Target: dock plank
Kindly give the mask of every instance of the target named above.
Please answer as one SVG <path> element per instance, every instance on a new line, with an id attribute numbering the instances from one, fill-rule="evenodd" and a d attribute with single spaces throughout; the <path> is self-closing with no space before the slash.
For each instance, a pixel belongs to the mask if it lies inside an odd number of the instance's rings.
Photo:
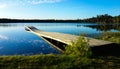
<path id="1" fill-rule="evenodd" d="M 41 37 L 43 36 L 44 37 L 52 39 L 66 44 L 71 44 L 72 41 L 76 41 L 79 36 L 75 35 L 67 34 L 55 32 L 48 32 L 42 31 L 32 26 L 25 26 L 26 30 L 27 29 L 31 32 Z M 91 47 L 94 46 L 100 46 L 105 45 L 112 44 L 112 42 L 100 40 L 88 37 L 83 37 L 86 38 L 89 40 L 89 44 Z"/>

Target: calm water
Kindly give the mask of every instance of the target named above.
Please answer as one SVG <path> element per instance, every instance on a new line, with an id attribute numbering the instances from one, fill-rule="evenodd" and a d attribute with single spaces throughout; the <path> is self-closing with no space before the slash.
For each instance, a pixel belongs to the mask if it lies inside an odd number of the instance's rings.
<path id="1" fill-rule="evenodd" d="M 70 34 L 79 35 L 80 33 L 84 33 L 88 34 L 89 37 L 91 37 L 99 35 L 100 32 L 103 32 L 95 28 L 90 27 L 93 26 L 99 26 L 95 24 L 83 23 L 80 24 L 76 23 L 21 23 L 23 24 L 19 23 L 18 24 L 14 23 L 11 23 L 9 24 L 0 24 L 0 55 L 25 55 L 42 54 L 47 54 L 52 53 L 56 54 L 60 53 L 59 51 L 54 48 L 37 36 L 29 32 L 26 32 L 24 28 L 24 25 L 27 25 L 34 26 L 39 29 L 41 30 L 53 32 L 58 32 Z M 108 31 L 113 31 L 113 32 L 117 30 L 114 29 L 112 29 Z"/>

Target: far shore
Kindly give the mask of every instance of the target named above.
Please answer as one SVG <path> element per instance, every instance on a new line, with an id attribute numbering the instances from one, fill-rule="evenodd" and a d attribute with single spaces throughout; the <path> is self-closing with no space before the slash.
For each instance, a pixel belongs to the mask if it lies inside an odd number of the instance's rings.
<path id="1" fill-rule="evenodd" d="M 44 20 L 40 19 L 16 19 L 2 18 L 0 19 L 0 23 L 93 23 L 106 24 L 114 24 L 112 23 L 116 24 L 120 24 L 120 15 L 116 16 L 113 16 L 106 14 L 102 15 L 98 15 L 95 17 L 88 18 L 84 19 L 42 19 Z"/>
<path id="2" fill-rule="evenodd" d="M 83 21 L 81 20 L 61 20 L 49 19 L 51 20 L 47 19 L 49 20 L 46 19 L 46 20 L 32 19 L 31 20 L 27 19 L 0 19 L 0 23 L 39 23 L 37 22 L 42 23 L 48 23 L 46 22 L 55 23 L 64 23 L 62 22 L 67 23 L 71 23 L 78 22 L 76 23 L 80 22 L 79 23 Z"/>

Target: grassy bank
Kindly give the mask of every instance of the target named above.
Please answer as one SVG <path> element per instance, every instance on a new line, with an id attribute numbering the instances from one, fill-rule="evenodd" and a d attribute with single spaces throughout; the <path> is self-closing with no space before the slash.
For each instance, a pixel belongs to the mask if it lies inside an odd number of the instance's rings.
<path id="1" fill-rule="evenodd" d="M 0 57 L 0 69 L 24 69 L 22 68 L 29 69 L 47 69 L 45 68 L 52 69 L 65 69 L 72 68 L 76 69 L 78 68 L 85 67 L 85 66 L 90 64 L 90 60 L 86 58 L 82 58 L 81 56 L 81 58 L 76 56 L 62 55 L 57 55 L 49 54 L 47 55 L 42 55 L 26 56 L 4 56 Z"/>
<path id="2" fill-rule="evenodd" d="M 61 55 L 56 55 L 50 54 L 48 55 L 42 55 L 26 56 L 4 56 L 0 57 L 0 69 L 81 69 L 79 68 L 84 69 L 119 69 L 120 67 L 120 58 L 116 57 L 118 58 L 114 57 L 106 57 L 92 58 L 88 59 L 88 58 L 79 57 L 75 56 Z"/>
<path id="3" fill-rule="evenodd" d="M 105 32 L 107 33 L 103 33 L 101 39 L 104 40 L 105 40 L 113 42 L 120 44 L 120 32 Z"/>

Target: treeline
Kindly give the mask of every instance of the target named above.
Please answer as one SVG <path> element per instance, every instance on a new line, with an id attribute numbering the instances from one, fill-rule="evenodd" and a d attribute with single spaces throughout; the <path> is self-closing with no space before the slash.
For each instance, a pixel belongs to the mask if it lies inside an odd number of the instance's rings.
<path id="1" fill-rule="evenodd" d="M 82 20 L 83 22 L 96 23 L 106 24 L 111 23 L 118 23 L 116 24 L 120 23 L 120 15 L 116 16 L 113 16 L 106 14 L 102 15 L 98 15 L 95 17 L 90 18 Z"/>
<path id="2" fill-rule="evenodd" d="M 68 20 L 62 20 L 48 19 L 44 20 L 34 19 L 28 20 L 30 19 L 5 19 L 7 18 L 0 19 L 0 23 L 24 23 L 29 22 L 27 23 L 41 22 L 53 22 L 51 23 L 57 22 L 61 23 L 64 22 L 68 23 L 66 22 L 70 23 L 79 22 L 79 23 L 83 22 L 92 23 L 98 23 L 102 24 L 115 23 L 117 24 L 120 23 L 120 15 L 116 16 L 113 16 L 106 14 L 102 15 L 98 15 L 95 17 L 84 19 Z"/>
<path id="3" fill-rule="evenodd" d="M 7 19 L 3 18 L 5 19 L 0 19 L 0 23 L 33 23 L 37 22 L 35 23 L 39 22 L 43 22 L 41 23 L 46 22 L 50 22 L 54 23 L 57 22 L 58 23 L 63 22 L 67 23 L 68 21 L 69 23 L 72 22 L 70 23 L 76 22 L 80 22 L 80 20 L 61 20 L 49 19 L 44 20 L 34 19 L 28 20 L 30 19 Z"/>

